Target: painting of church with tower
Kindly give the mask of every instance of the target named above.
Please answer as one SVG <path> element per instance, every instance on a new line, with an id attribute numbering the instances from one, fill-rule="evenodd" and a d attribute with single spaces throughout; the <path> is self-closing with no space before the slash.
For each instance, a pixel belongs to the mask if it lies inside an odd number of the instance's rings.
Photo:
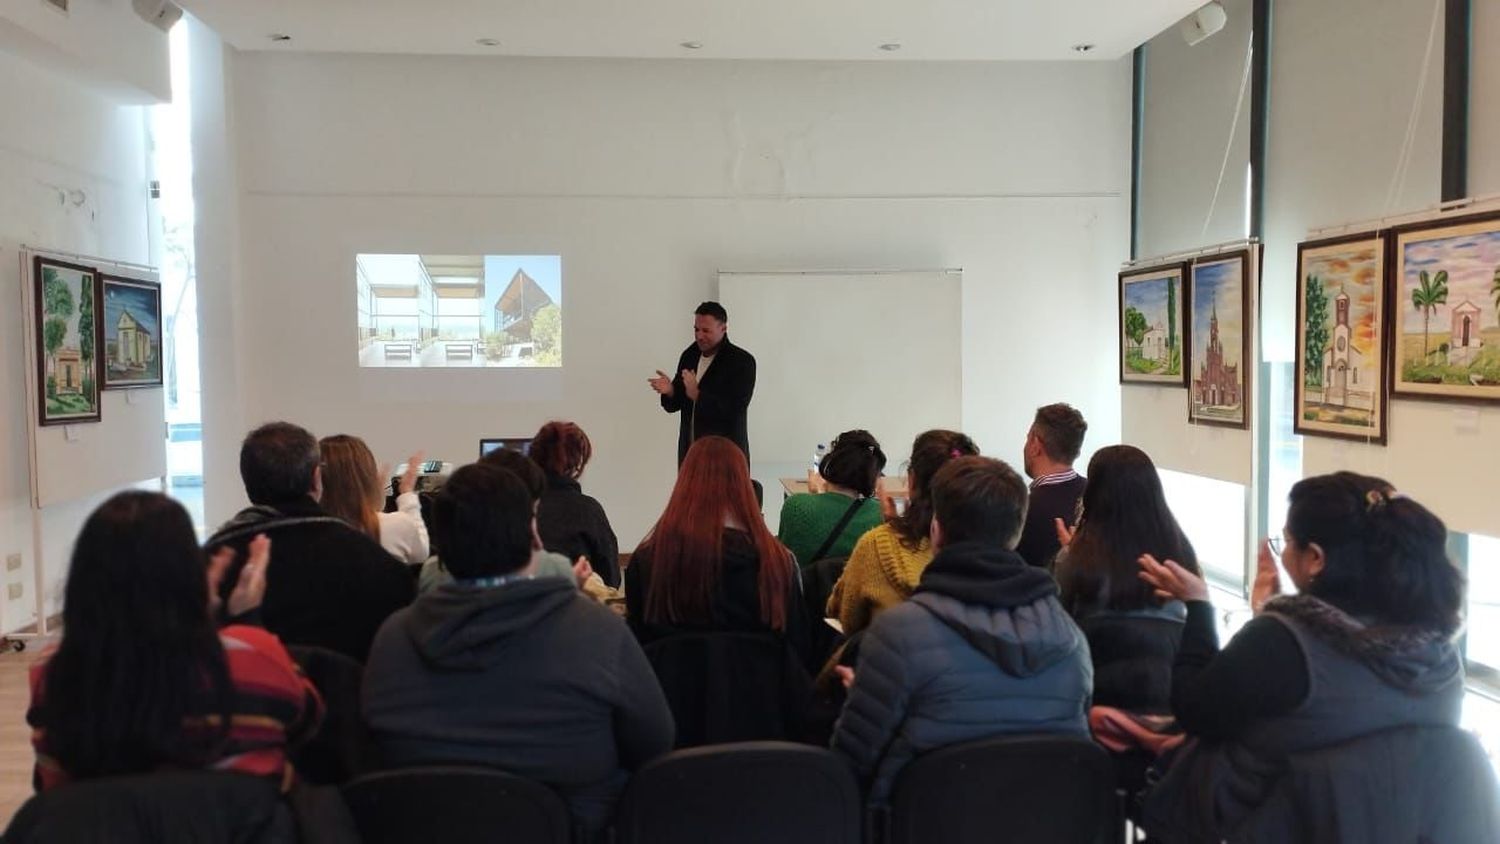
<path id="1" fill-rule="evenodd" d="M 1192 341 L 1189 419 L 1192 423 L 1247 428 L 1249 420 L 1247 362 L 1249 358 L 1250 312 L 1246 282 L 1249 262 L 1248 250 L 1202 259 L 1192 267 L 1189 299 L 1192 318 L 1190 323 Z"/>
<path id="2" fill-rule="evenodd" d="M 1295 432 L 1303 434 L 1330 436 L 1383 443 L 1385 438 L 1385 345 L 1383 283 L 1385 240 L 1379 233 L 1300 244 L 1299 253 Z"/>

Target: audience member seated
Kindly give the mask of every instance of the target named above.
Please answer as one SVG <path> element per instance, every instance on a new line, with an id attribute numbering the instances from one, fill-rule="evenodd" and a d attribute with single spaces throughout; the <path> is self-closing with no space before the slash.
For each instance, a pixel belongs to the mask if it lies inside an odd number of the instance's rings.
<path id="1" fill-rule="evenodd" d="M 633 554 L 625 573 L 627 616 L 642 644 L 680 632 L 772 632 L 782 635 L 800 659 L 807 660 L 808 636 L 799 579 L 790 551 L 771 534 L 755 502 L 745 454 L 727 437 L 703 436 L 689 448 L 664 513 Z"/>
<path id="2" fill-rule="evenodd" d="M 1026 485 L 1006 463 L 984 457 L 963 457 L 947 463 L 931 481 L 931 543 L 936 552 L 913 598 L 883 612 L 865 634 L 857 669 L 838 668 L 849 684 L 847 703 L 835 727 L 832 748 L 849 758 L 874 803 L 885 802 L 900 770 L 918 754 L 941 747 L 995 735 L 1025 733 L 1088 735 L 1086 712 L 1091 688 L 1091 671 L 1085 638 L 1058 601 L 1056 583 L 1048 573 L 1028 565 L 1013 551 L 1026 510 Z"/>
<path id="3" fill-rule="evenodd" d="M 267 592 L 260 612 L 265 627 L 288 644 L 324 646 L 363 662 L 377 628 L 394 611 L 409 604 L 415 592 L 412 578 L 406 567 L 385 551 L 375 539 L 328 513 L 319 504 L 323 488 L 319 442 L 308 431 L 290 423 L 278 422 L 262 426 L 247 435 L 240 452 L 240 470 L 251 505 L 220 528 L 208 541 L 210 551 L 226 546 L 242 552 L 253 536 L 264 533 L 274 540 L 275 550 L 270 561 Z M 232 583 L 238 572 L 232 568 L 227 580 Z"/>
<path id="4" fill-rule="evenodd" d="M 1054 570 L 1060 587 L 1060 600 L 1088 638 L 1094 670 L 1093 704 L 1136 713 L 1169 714 L 1172 671 L 1186 617 L 1186 607 L 1178 600 L 1159 601 L 1152 588 L 1137 576 L 1141 554 L 1177 561 L 1192 574 L 1200 574 L 1195 552 L 1167 504 L 1156 467 L 1145 453 L 1131 445 L 1116 445 L 1099 450 L 1090 461 L 1080 521 L 1056 559 Z"/>
<path id="5" fill-rule="evenodd" d="M 560 554 L 543 549 L 537 556 L 533 572 L 537 577 L 558 577 L 574 583 L 602 601 L 607 588 L 592 570 L 587 560 L 572 560 Z M 478 463 L 511 472 L 519 478 L 526 489 L 534 507 L 538 505 L 546 485 L 544 472 L 535 462 L 521 452 L 509 449 L 497 449 L 484 456 Z M 453 576 L 446 570 L 440 556 L 427 560 L 419 575 L 419 593 L 426 593 L 435 587 L 453 581 Z M 587 587 L 591 579 L 599 583 L 599 590 L 591 590 Z"/>
<path id="6" fill-rule="evenodd" d="M 583 430 L 572 422 L 554 421 L 543 425 L 532 440 L 529 455 L 545 472 L 545 489 L 541 496 L 538 514 L 538 528 L 545 548 L 571 559 L 586 558 L 605 584 L 613 588 L 621 585 L 618 542 L 602 505 L 594 498 L 582 492 L 579 479 L 592 456 L 591 442 Z"/>
<path id="7" fill-rule="evenodd" d="M 320 502 L 325 510 L 375 539 L 392 555 L 404 563 L 419 565 L 429 557 L 429 539 L 415 487 L 421 460 L 421 453 L 412 456 L 398 485 L 396 500 L 397 512 L 383 513 L 386 480 L 366 443 L 358 437 L 341 434 L 323 438 L 319 443 L 323 467 L 323 494 Z"/>
<path id="8" fill-rule="evenodd" d="M 834 587 L 826 608 L 828 616 L 839 619 L 844 634 L 851 637 L 866 628 L 878 612 L 903 601 L 911 595 L 933 554 L 929 539 L 932 510 L 930 491 L 933 478 L 940 469 L 955 458 L 978 455 L 978 447 L 963 433 L 938 429 L 919 434 L 914 440 L 908 465 L 908 500 L 903 513 L 888 512 L 885 522 L 865 533 L 855 544 L 843 573 Z"/>
<path id="9" fill-rule="evenodd" d="M 206 560 L 185 509 L 160 493 L 125 492 L 106 500 L 85 522 L 74 547 L 65 592 L 62 642 L 31 667 L 31 705 L 26 715 L 36 753 L 34 785 L 38 791 L 74 781 L 152 772 L 169 768 L 226 770 L 266 778 L 285 790 L 292 783 L 287 748 L 314 732 L 322 715 L 322 701 L 275 636 L 259 628 L 235 623 L 218 630 L 217 583 L 229 568 L 233 552 L 223 551 Z M 270 540 L 256 536 L 228 595 L 227 615 L 239 618 L 254 613 L 266 588 Z"/>
<path id="10" fill-rule="evenodd" d="M 1086 479 L 1075 472 L 1073 466 L 1081 451 L 1088 425 L 1078 410 L 1066 404 L 1058 403 L 1041 407 L 1037 411 L 1023 447 L 1024 470 L 1031 481 L 1026 522 L 1016 551 L 1030 564 L 1044 567 L 1050 565 L 1060 546 L 1054 521 L 1061 518 L 1069 527 L 1076 522 L 1078 505 L 1085 487 Z"/>
<path id="11" fill-rule="evenodd" d="M 593 832 L 603 828 L 629 772 L 673 747 L 673 722 L 655 675 L 629 629 L 615 614 L 581 595 L 571 581 L 533 574 L 539 548 L 532 496 L 516 474 L 482 462 L 456 470 L 433 501 L 433 531 L 454 580 L 420 596 L 412 606 L 393 615 L 379 630 L 365 674 L 364 705 L 370 727 L 388 766 L 454 763 L 489 766 L 545 783 L 563 795 L 579 824 Z"/>
<path id="12" fill-rule="evenodd" d="M 859 537 L 882 522 L 879 503 L 874 497 L 877 482 L 886 463 L 886 457 L 875 438 L 865 430 L 850 430 L 834 438 L 831 450 L 824 456 L 818 468 L 822 487 L 790 496 L 784 500 L 779 519 L 778 537 L 792 552 L 799 564 L 805 567 L 825 557 L 848 557 Z"/>
<path id="13" fill-rule="evenodd" d="M 1301 480 L 1292 488 L 1286 524 L 1279 542 L 1262 542 L 1251 600 L 1257 615 L 1220 651 L 1205 581 L 1171 560 L 1142 556 L 1140 575 L 1163 597 L 1186 601 L 1189 615 L 1173 673 L 1172 710 L 1188 733 L 1201 739 L 1182 748 L 1146 805 L 1146 825 L 1154 840 L 1219 840 L 1259 806 L 1293 756 L 1369 735 L 1410 726 L 1457 726 L 1464 692 L 1464 666 L 1453 641 L 1463 604 L 1463 578 L 1445 555 L 1446 527 L 1434 514 L 1377 478 L 1343 472 Z M 1280 597 L 1273 548 L 1299 594 Z M 1370 758 L 1371 765 L 1400 764 L 1400 759 Z"/>

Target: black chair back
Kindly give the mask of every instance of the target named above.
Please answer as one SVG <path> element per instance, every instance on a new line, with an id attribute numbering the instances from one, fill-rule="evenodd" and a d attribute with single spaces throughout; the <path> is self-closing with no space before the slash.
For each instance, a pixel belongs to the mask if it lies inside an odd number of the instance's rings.
<path id="1" fill-rule="evenodd" d="M 862 800 L 848 763 L 825 749 L 781 742 L 748 742 L 675 751 L 648 764 L 635 774 L 623 795 L 617 815 L 616 829 L 618 844 L 699 844 L 710 841 L 720 844 L 856 844 L 861 840 Z"/>
<path id="2" fill-rule="evenodd" d="M 1069 736 L 1023 735 L 986 739 L 934 750 L 913 761 L 898 776 L 888 817 L 888 844 L 941 841 L 950 844 L 1004 841 L 1008 844 L 1106 844 L 1123 838 L 1111 759 L 1105 750 L 1086 738 Z"/>
<path id="3" fill-rule="evenodd" d="M 291 844 L 298 840 L 297 824 L 274 783 L 262 778 L 223 772 L 182 771 L 87 780 L 58 787 L 30 798 L 12 818 L 2 838 L 8 844 Z"/>
<path id="4" fill-rule="evenodd" d="M 676 723 L 676 746 L 680 748 L 740 741 L 801 739 L 811 699 L 811 680 L 784 638 L 770 633 L 740 633 L 718 632 L 677 634 L 648 643 L 643 649 L 661 684 Z"/>
<path id="5" fill-rule="evenodd" d="M 426 766 L 391 770 L 363 776 L 343 787 L 343 797 L 365 844 L 425 844 L 432 841 L 447 844 L 487 844 L 502 841 L 514 844 L 569 844 L 572 826 L 567 808 L 560 798 L 543 784 L 495 770 L 460 766 Z"/>
<path id="6" fill-rule="evenodd" d="M 378 766 L 378 750 L 362 717 L 361 706 L 362 665 L 344 654 L 317 646 L 290 645 L 288 650 L 303 672 L 319 690 L 325 705 L 325 717 L 317 733 L 305 744 L 291 753 L 294 766 L 305 781 L 317 785 L 340 785 Z"/>

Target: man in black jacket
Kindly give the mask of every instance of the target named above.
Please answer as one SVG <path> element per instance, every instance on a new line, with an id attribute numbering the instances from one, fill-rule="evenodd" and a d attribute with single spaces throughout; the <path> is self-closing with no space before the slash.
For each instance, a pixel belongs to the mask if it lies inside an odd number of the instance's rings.
<path id="1" fill-rule="evenodd" d="M 540 547 L 531 492 L 515 473 L 483 460 L 456 471 L 433 501 L 433 532 L 443 550 L 443 564 L 455 579 L 424 593 L 412 605 L 393 614 L 376 637 L 364 677 L 364 712 L 387 765 L 472 764 L 496 768 L 548 784 L 564 798 L 578 824 L 592 834 L 603 828 L 630 773 L 673 747 L 674 721 L 654 671 L 624 621 L 585 596 L 568 579 L 534 576 Z"/>
<path id="2" fill-rule="evenodd" d="M 657 369 L 656 376 L 647 380 L 660 397 L 661 406 L 669 413 L 680 412 L 678 459 L 680 465 L 693 441 L 703 436 L 716 435 L 731 439 L 749 458 L 747 411 L 755 386 L 756 360 L 749 352 L 731 343 L 727 336 L 727 312 L 718 302 L 705 301 L 695 311 L 694 329 L 695 341 L 680 356 L 675 377 Z"/>
<path id="3" fill-rule="evenodd" d="M 328 647 L 363 663 L 378 627 L 392 612 L 411 603 L 416 587 L 410 571 L 382 548 L 379 542 L 321 509 L 322 478 L 318 442 L 309 431 L 287 422 L 274 422 L 253 430 L 242 443 L 239 468 L 252 506 L 240 512 L 208 539 L 208 551 L 227 545 L 238 550 L 237 559 L 245 559 L 244 549 L 255 535 L 264 533 L 273 540 L 265 597 L 260 610 L 264 627 L 288 644 Z M 239 578 L 233 569 L 222 580 L 225 594 Z"/>

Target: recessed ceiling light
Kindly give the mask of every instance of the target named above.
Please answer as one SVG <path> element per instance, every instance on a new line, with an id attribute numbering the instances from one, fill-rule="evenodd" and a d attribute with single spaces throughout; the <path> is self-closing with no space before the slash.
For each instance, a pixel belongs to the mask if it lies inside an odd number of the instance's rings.
<path id="1" fill-rule="evenodd" d="M 486 47 L 495 47 L 499 46 L 501 42 L 498 39 L 485 37 L 485 38 L 476 39 L 475 44 Z"/>
<path id="2" fill-rule="evenodd" d="M 292 40 L 292 36 L 280 33 L 273 33 L 268 36 L 269 40 L 276 42 L 287 42 Z"/>
<path id="3" fill-rule="evenodd" d="M 1090 52 L 1095 49 L 1096 45 L 1091 43 L 1080 43 L 1082 44 L 1077 44 L 1072 47 L 1073 51 L 1081 54 Z"/>
<path id="4" fill-rule="evenodd" d="M 700 50 L 703 46 L 702 42 L 696 41 L 685 41 L 680 43 L 680 47 L 690 50 Z"/>
<path id="5" fill-rule="evenodd" d="M 883 51 L 892 52 L 900 50 L 902 47 L 901 43 L 885 43 L 878 45 L 878 49 Z"/>

